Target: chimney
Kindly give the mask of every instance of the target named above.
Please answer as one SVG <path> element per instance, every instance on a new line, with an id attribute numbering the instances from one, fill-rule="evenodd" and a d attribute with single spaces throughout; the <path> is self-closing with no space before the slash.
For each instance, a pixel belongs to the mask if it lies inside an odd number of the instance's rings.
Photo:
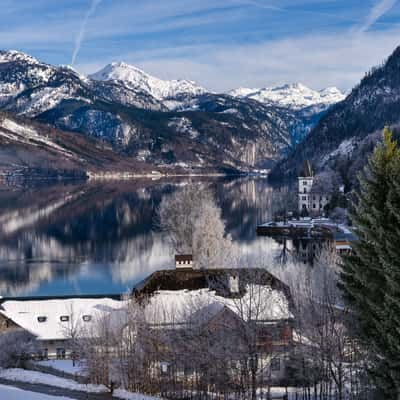
<path id="1" fill-rule="evenodd" d="M 192 255 L 175 255 L 175 263 L 176 269 L 185 269 L 183 268 L 189 269 L 193 269 L 193 259 Z"/>

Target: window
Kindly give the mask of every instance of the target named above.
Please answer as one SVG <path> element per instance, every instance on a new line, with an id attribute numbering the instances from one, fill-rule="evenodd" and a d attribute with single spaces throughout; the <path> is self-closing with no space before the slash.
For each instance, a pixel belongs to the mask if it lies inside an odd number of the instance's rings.
<path id="1" fill-rule="evenodd" d="M 84 322 L 90 322 L 92 318 L 92 316 L 90 315 L 83 315 L 82 319 L 83 319 Z"/>
<path id="2" fill-rule="evenodd" d="M 69 321 L 69 316 L 65 315 L 61 316 L 60 317 L 60 321 L 65 322 Z"/>
<path id="3" fill-rule="evenodd" d="M 315 194 L 313 197 L 313 200 L 315 200 Z"/>
<path id="4" fill-rule="evenodd" d="M 276 357 L 272 359 L 271 362 L 270 367 L 271 365 L 271 371 L 280 371 L 281 369 L 281 362 L 280 358 Z"/>
<path id="5" fill-rule="evenodd" d="M 307 181 L 303 181 L 303 185 L 306 186 L 307 186 Z"/>
<path id="6" fill-rule="evenodd" d="M 314 210 L 316 208 L 316 204 L 314 202 L 313 206 Z"/>
<path id="7" fill-rule="evenodd" d="M 303 193 L 307 193 L 307 189 L 305 187 Z"/>
<path id="8" fill-rule="evenodd" d="M 47 318 L 46 316 L 41 316 L 37 317 L 37 319 L 39 323 L 43 323 L 46 322 Z"/>
<path id="9" fill-rule="evenodd" d="M 275 342 L 280 341 L 281 339 L 281 337 L 279 329 L 274 329 L 271 334 L 272 341 Z M 304 254 L 307 255 L 307 253 Z"/>
<path id="10" fill-rule="evenodd" d="M 302 196 L 302 200 L 305 201 L 307 200 L 307 196 Z"/>

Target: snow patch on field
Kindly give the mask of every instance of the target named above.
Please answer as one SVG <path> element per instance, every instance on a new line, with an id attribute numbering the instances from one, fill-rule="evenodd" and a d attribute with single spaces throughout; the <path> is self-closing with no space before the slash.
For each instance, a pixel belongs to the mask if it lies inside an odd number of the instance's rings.
<path id="1" fill-rule="evenodd" d="M 10 386 L 0 385 L 0 399 L 5 400 L 73 400 L 66 397 L 52 396 L 34 392 L 23 390 Z"/>
<path id="2" fill-rule="evenodd" d="M 69 379 L 61 378 L 56 376 L 35 371 L 26 370 L 17 368 L 13 368 L 11 369 L 5 369 L 0 371 L 0 378 L 18 382 L 24 382 L 36 384 L 41 384 L 63 388 L 73 390 L 95 393 L 107 392 L 108 390 L 105 386 L 101 385 L 85 384 L 81 384 Z"/>
<path id="3" fill-rule="evenodd" d="M 109 392 L 108 388 L 103 385 L 85 384 L 81 384 L 69 379 L 62 378 L 39 372 L 15 368 L 11 369 L 0 370 L 0 377 L 12 381 L 47 385 L 55 387 L 62 388 L 69 390 L 73 390 L 90 393 L 100 393 Z M 1 396 L 2 392 L 12 391 L 9 393 L 14 393 L 14 388 L 7 389 L 9 387 L 0 385 L 0 399 L 14 400 L 56 400 L 68 400 L 68 398 L 47 396 L 39 393 L 30 397 L 32 392 L 20 391 L 25 393 L 25 397 L 5 397 Z M 126 400 L 154 400 L 159 398 L 137 393 L 130 392 L 123 389 L 115 389 L 113 395 L 114 396 Z"/>

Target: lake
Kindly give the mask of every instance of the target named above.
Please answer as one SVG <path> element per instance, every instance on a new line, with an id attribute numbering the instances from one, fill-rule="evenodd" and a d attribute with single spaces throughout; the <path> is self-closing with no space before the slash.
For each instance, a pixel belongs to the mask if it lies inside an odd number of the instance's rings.
<path id="1" fill-rule="evenodd" d="M 266 268 L 273 269 L 275 265 L 284 262 L 295 254 L 301 257 L 303 253 L 303 245 L 290 243 L 285 245 L 267 237 L 256 237 L 256 225 L 266 221 L 281 207 L 288 192 L 288 188 L 272 188 L 265 178 L 241 178 L 178 178 L 169 180 L 99 181 L 80 183 L 66 182 L 48 185 L 18 184 L 0 187 L 0 296 L 15 296 L 89 294 L 111 294 L 127 292 L 138 282 L 155 270 L 174 267 L 174 251 L 165 233 L 161 232 L 156 219 L 156 212 L 161 200 L 188 185 L 194 185 L 198 191 L 208 189 L 213 192 L 228 233 L 243 254 L 263 258 Z"/>

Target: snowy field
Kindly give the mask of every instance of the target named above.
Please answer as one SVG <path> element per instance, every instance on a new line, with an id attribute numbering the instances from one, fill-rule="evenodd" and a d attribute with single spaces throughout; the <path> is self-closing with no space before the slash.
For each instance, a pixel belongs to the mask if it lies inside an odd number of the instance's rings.
<path id="1" fill-rule="evenodd" d="M 80 384 L 72 380 L 58 377 L 52 375 L 39 372 L 15 368 L 9 369 L 4 369 L 0 371 L 0 378 L 2 378 L 13 381 L 24 382 L 38 384 L 42 384 L 73 390 L 95 393 L 103 392 L 107 392 L 107 388 L 104 385 Z"/>
<path id="2" fill-rule="evenodd" d="M 80 384 L 70 379 L 60 378 L 53 375 L 43 373 L 35 371 L 14 368 L 0 370 L 0 377 L 11 381 L 38 384 L 42 384 L 62 388 L 69 390 L 73 390 L 91 393 L 97 393 L 108 392 L 108 389 L 104 385 Z M 113 394 L 113 396 L 126 400 L 155 400 L 160 398 L 130 392 L 120 389 L 116 389 Z M 12 397 L 2 396 L 2 392 L 0 390 L 0 400 L 12 400 L 17 399 L 32 400 L 41 400 L 66 399 L 68 398 L 46 396 L 39 394 L 38 397 Z"/>
<path id="3" fill-rule="evenodd" d="M 57 396 L 57 397 L 47 395 L 40 393 L 31 392 L 8 386 L 0 385 L 0 399 L 3 400 L 71 400 L 70 398 Z"/>

